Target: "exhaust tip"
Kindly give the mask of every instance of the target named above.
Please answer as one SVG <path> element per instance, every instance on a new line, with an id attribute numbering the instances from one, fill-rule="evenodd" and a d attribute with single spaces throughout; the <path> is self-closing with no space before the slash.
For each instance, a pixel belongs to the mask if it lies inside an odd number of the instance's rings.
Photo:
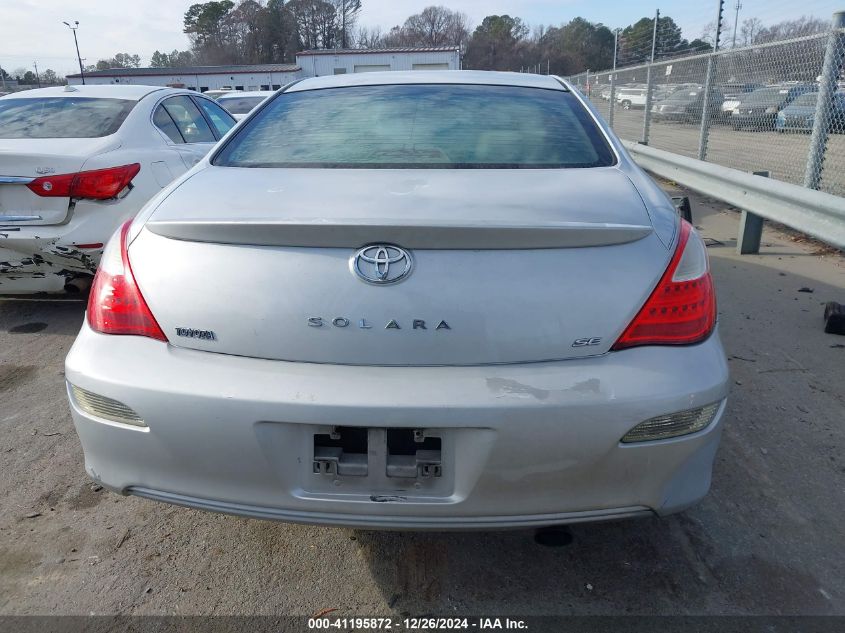
<path id="1" fill-rule="evenodd" d="M 568 526 L 549 526 L 551 527 L 540 528 L 535 531 L 534 540 L 536 544 L 546 547 L 564 547 L 569 545 L 573 542 L 574 538 Z"/>
<path id="2" fill-rule="evenodd" d="M 86 276 L 80 276 L 67 280 L 64 286 L 64 291 L 68 294 L 81 294 L 87 292 L 90 288 L 92 284 L 92 277 Z"/>

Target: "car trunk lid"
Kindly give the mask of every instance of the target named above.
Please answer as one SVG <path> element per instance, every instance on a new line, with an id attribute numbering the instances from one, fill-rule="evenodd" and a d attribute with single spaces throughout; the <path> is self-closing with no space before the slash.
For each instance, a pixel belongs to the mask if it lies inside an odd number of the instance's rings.
<path id="1" fill-rule="evenodd" d="M 27 185 L 31 180 L 55 175 L 72 174 L 81 171 L 88 157 L 118 148 L 118 144 L 114 139 L 102 138 L 89 139 L 54 138 L 50 139 L 0 139 L 0 225 L 50 225 L 63 223 L 67 218 L 72 200 L 67 197 L 48 197 L 36 195 Z"/>
<path id="2" fill-rule="evenodd" d="M 325 363 L 385 365 L 464 365 L 536 361 L 588 356 L 606 352 L 642 304 L 664 269 L 670 253 L 653 232 L 646 208 L 627 176 L 616 168 L 556 170 L 278 170 L 210 167 L 190 178 L 154 212 L 129 248 L 134 271 L 146 301 L 173 346 L 260 358 Z M 414 268 L 403 282 L 387 285 L 367 283 L 354 273 L 355 255 L 363 245 L 394 244 L 408 251 Z"/>

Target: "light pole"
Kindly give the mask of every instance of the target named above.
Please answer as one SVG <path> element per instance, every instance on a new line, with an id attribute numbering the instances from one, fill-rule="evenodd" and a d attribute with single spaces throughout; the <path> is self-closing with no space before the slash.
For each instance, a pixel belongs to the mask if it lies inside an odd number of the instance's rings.
<path id="1" fill-rule="evenodd" d="M 739 10 L 742 9 L 742 2 L 736 0 L 736 6 L 733 8 L 737 11 L 734 15 L 734 40 L 732 45 L 731 43 L 731 48 L 736 48 L 736 28 L 739 23 Z"/>
<path id="2" fill-rule="evenodd" d="M 733 37 L 732 48 L 736 48 L 736 41 L 737 33 L 738 19 L 739 13 L 742 8 L 741 0 L 737 0 L 735 7 L 735 19 L 733 33 Z"/>
<path id="3" fill-rule="evenodd" d="M 79 52 L 79 48 L 78 43 L 76 32 L 79 26 L 79 22 L 75 20 L 73 26 L 69 23 L 65 21 L 64 23 L 73 33 L 76 49 L 82 83 L 85 86 L 85 80 L 83 67 L 81 57 Z"/>

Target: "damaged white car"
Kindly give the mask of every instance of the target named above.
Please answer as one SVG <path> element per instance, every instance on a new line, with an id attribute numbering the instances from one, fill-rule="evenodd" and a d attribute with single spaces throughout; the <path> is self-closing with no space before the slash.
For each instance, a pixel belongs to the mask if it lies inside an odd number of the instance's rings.
<path id="1" fill-rule="evenodd" d="M 0 97 L 0 295 L 77 292 L 85 290 L 93 277 L 105 243 L 118 226 L 134 216 L 151 197 L 199 161 L 235 123 L 230 114 L 210 99 L 189 91 L 148 86 L 70 86 L 27 91 Z"/>

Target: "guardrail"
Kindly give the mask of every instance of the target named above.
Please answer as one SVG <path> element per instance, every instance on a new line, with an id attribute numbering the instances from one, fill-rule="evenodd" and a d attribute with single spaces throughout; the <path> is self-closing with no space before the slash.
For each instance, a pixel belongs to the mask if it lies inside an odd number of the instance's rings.
<path id="1" fill-rule="evenodd" d="M 763 218 L 783 224 L 841 249 L 845 249 L 845 199 L 833 195 L 675 154 L 630 141 L 622 141 L 626 148 L 640 166 L 651 172 L 743 210 L 737 249 L 742 253 L 756 252 L 759 244 Z"/>

